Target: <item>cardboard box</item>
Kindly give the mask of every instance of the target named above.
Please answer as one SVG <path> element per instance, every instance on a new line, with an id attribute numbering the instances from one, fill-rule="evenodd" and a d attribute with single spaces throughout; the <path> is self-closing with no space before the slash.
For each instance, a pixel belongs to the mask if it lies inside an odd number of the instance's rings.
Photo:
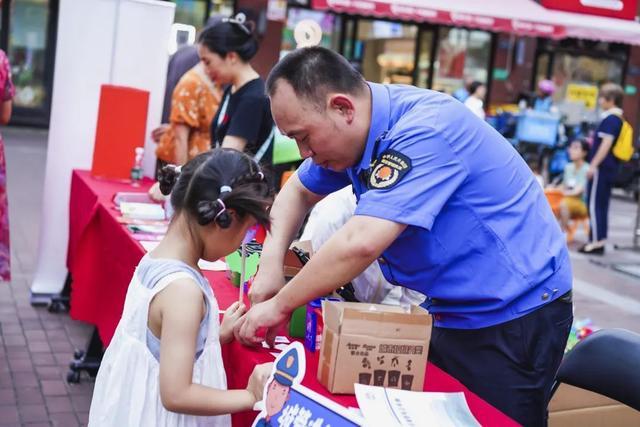
<path id="1" fill-rule="evenodd" d="M 633 409 L 619 402 L 596 393 L 565 384 L 561 384 L 549 404 L 549 427 L 617 427 L 640 426 L 640 412 Z"/>
<path id="2" fill-rule="evenodd" d="M 354 383 L 358 383 L 417 391 L 422 391 L 423 388 L 432 323 L 431 316 L 422 307 L 412 307 L 411 312 L 407 314 L 402 307 L 372 304 L 323 301 L 323 314 L 324 326 L 318 371 L 318 379 L 330 392 L 340 394 L 354 394 Z"/>

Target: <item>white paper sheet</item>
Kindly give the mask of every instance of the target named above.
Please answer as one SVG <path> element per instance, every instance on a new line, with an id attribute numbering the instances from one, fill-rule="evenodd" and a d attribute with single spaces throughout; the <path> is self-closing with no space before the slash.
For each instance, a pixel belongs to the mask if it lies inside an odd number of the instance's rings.
<path id="1" fill-rule="evenodd" d="M 357 401 L 366 421 L 365 427 L 418 427 L 437 426 L 441 427 L 480 426 L 471 413 L 463 393 L 446 393 L 416 392 L 355 384 L 355 390 Z"/>

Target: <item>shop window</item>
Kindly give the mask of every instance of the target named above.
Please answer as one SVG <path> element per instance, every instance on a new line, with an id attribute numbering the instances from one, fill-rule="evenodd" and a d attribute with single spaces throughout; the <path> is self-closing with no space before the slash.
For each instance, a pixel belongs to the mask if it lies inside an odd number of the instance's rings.
<path id="1" fill-rule="evenodd" d="M 547 79 L 548 71 L 549 73 L 549 68 L 550 54 L 544 53 L 539 55 L 537 61 L 535 79 L 536 83 L 541 80 Z"/>
<path id="2" fill-rule="evenodd" d="M 205 21 L 207 5 L 206 1 L 200 0 L 175 0 L 173 1 L 176 5 L 174 22 L 181 24 L 195 27 L 196 29 L 200 29 Z"/>
<path id="3" fill-rule="evenodd" d="M 578 85 L 582 86 L 593 87 L 593 93 L 595 94 L 599 86 L 606 82 L 612 82 L 620 84 L 622 82 L 623 68 L 623 62 L 619 60 L 593 57 L 584 55 L 575 55 L 567 53 L 556 53 L 554 57 L 553 72 L 552 78 L 556 84 L 557 90 L 554 96 L 554 101 L 559 102 L 564 101 L 567 97 L 567 89 L 572 85 Z M 586 99 L 587 109 L 592 109 L 596 106 L 594 96 L 590 97 L 594 99 Z"/>
<path id="4" fill-rule="evenodd" d="M 210 0 L 210 15 L 217 14 L 219 15 L 230 16 L 234 13 L 234 0 Z"/>
<path id="5" fill-rule="evenodd" d="M 45 81 L 47 35 L 47 24 L 49 16 L 49 2 L 45 0 L 16 0 L 11 3 L 10 16 L 11 23 L 9 36 L 8 53 L 9 60 L 12 67 L 13 80 L 16 87 L 16 96 L 14 100 L 14 106 L 32 108 L 46 108 L 47 92 Z"/>
<path id="6" fill-rule="evenodd" d="M 417 26 L 378 20 L 363 20 L 358 20 L 357 35 L 354 45 L 354 51 L 352 56 L 354 65 L 360 69 L 366 80 L 375 82 L 413 84 L 414 62 L 417 32 Z"/>
<path id="7" fill-rule="evenodd" d="M 283 29 L 280 57 L 285 55 L 292 50 L 296 48 L 296 42 L 294 36 L 295 29 L 299 22 L 306 20 L 311 20 L 317 23 L 320 27 L 322 31 L 322 36 L 320 45 L 333 50 L 338 51 L 339 43 L 338 30 L 340 26 L 340 18 L 331 13 L 297 8 L 289 8 L 287 16 L 286 24 Z"/>
<path id="8" fill-rule="evenodd" d="M 431 72 L 431 68 L 432 44 L 434 36 L 433 32 L 424 30 L 420 36 L 420 50 L 418 56 L 418 67 L 416 79 L 416 86 L 424 88 L 427 88 L 429 83 L 429 76 Z"/>
<path id="9" fill-rule="evenodd" d="M 439 36 L 438 51 L 434 65 L 434 78 L 433 89 L 446 92 L 450 94 L 464 85 L 464 81 L 479 81 L 486 84 L 488 80 L 488 71 L 491 49 L 491 36 L 489 32 L 456 28 L 440 28 Z"/>
<path id="10" fill-rule="evenodd" d="M 171 38 L 169 45 L 169 53 L 172 54 L 182 46 L 193 44 L 195 41 L 197 31 L 201 30 L 206 23 L 208 16 L 216 15 L 231 16 L 233 13 L 234 0 L 172 0 L 176 5 L 174 21 Z"/>

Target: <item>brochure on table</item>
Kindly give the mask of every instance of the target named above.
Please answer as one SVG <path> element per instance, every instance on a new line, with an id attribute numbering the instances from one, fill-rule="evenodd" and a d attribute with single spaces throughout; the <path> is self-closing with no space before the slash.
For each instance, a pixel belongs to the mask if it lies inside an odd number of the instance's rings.
<path id="1" fill-rule="evenodd" d="M 366 421 L 364 425 L 368 427 L 401 427 L 405 426 L 418 427 L 436 426 L 441 427 L 458 427 L 463 426 L 476 427 L 480 426 L 471 413 L 463 393 L 449 393 L 417 392 L 357 384 L 355 384 L 355 392 L 359 407 Z"/>

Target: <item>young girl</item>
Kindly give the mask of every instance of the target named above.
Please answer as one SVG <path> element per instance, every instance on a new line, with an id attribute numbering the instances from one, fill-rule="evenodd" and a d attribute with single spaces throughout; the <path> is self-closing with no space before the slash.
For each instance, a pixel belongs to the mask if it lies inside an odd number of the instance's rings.
<path id="1" fill-rule="evenodd" d="M 157 248 L 142 258 L 133 276 L 126 298 L 123 314 L 112 340 L 105 353 L 97 376 L 89 418 L 89 426 L 231 426 L 229 414 L 252 409 L 255 402 L 261 399 L 264 383 L 270 372 L 271 364 L 260 365 L 255 368 L 245 390 L 226 390 L 226 378 L 221 355 L 221 345 L 233 339 L 233 324 L 246 309 L 236 303 L 228 308 L 220 325 L 218 305 L 209 284 L 198 268 L 199 259 L 214 261 L 236 250 L 249 228 L 258 223 L 268 226 L 271 195 L 258 165 L 248 156 L 235 150 L 219 148 L 199 155 L 182 167 L 181 173 L 171 166 L 166 167 L 161 178 L 161 189 L 166 194 L 170 193 L 175 212 L 166 235 Z"/>

